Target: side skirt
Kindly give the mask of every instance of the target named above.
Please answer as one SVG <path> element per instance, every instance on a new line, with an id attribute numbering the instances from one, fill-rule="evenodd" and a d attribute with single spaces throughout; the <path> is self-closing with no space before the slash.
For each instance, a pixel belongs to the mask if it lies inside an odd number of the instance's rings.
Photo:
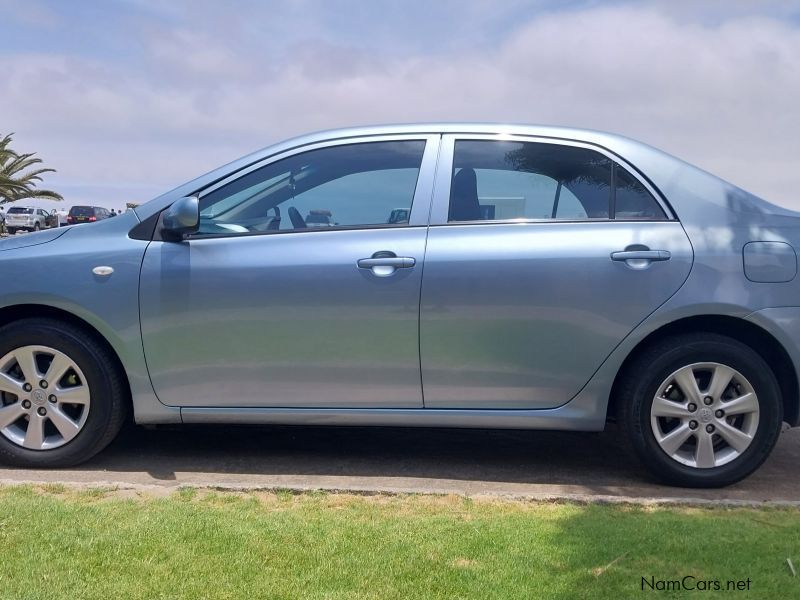
<path id="1" fill-rule="evenodd" d="M 181 408 L 182 423 L 193 424 L 285 424 L 297 425 L 430 427 L 521 429 L 602 431 L 605 421 L 605 412 L 580 410 L 572 402 L 558 408 L 542 410 L 519 410 L 513 409 L 487 410 L 433 409 L 340 409 L 284 408 Z"/>

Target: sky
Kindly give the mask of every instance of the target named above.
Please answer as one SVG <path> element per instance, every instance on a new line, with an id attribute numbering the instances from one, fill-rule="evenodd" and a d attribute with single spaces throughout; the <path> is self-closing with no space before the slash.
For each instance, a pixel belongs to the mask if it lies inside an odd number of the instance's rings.
<path id="1" fill-rule="evenodd" d="M 48 175 L 43 186 L 64 194 L 66 206 L 91 203 L 118 209 L 128 202 L 143 202 L 234 158 L 289 137 L 321 129 L 390 122 L 482 121 L 563 125 L 611 131 L 636 138 L 687 160 L 773 202 L 800 210 L 800 2 L 729 0 L 600 1 L 490 0 L 225 0 L 0 0 L 0 134 L 14 131 L 17 152 L 35 152 L 58 173 Z"/>

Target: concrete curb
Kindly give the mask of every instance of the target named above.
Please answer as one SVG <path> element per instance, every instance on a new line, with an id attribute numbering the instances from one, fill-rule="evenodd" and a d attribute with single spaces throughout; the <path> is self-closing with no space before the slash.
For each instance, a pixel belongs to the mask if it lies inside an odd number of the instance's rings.
<path id="1" fill-rule="evenodd" d="M 292 484 L 278 486 L 229 483 L 212 483 L 140 484 L 110 480 L 82 481 L 50 481 L 0 478 L 0 486 L 9 487 L 24 485 L 38 486 L 61 485 L 72 490 L 85 490 L 103 488 L 111 488 L 117 491 L 130 491 L 162 496 L 184 489 L 193 489 L 229 492 L 264 492 L 287 491 L 297 493 L 324 491 L 330 493 L 368 495 L 391 495 L 395 496 L 412 494 L 429 495 L 455 495 L 475 499 L 520 501 L 558 503 L 630 505 L 649 506 L 676 506 L 722 508 L 800 508 L 800 501 L 774 500 L 757 501 L 728 498 L 715 499 L 661 496 L 641 497 L 620 495 L 537 492 L 485 492 L 472 493 L 462 490 L 445 488 L 434 490 L 424 487 L 402 486 L 344 486 Z"/>

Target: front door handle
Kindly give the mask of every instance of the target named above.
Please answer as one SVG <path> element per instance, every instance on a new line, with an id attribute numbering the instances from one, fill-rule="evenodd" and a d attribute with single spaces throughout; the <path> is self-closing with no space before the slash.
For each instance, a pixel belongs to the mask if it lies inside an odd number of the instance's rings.
<path id="1" fill-rule="evenodd" d="M 415 266 L 416 262 L 415 258 L 411 257 L 398 257 L 395 253 L 388 251 L 375 252 L 370 258 L 362 258 L 357 261 L 357 267 L 364 269 L 370 269 L 374 275 L 384 277 L 393 274 L 398 268 L 411 268 Z"/>
<path id="2" fill-rule="evenodd" d="M 359 259 L 357 262 L 359 268 L 369 269 L 380 266 L 385 266 L 397 268 L 410 268 L 415 266 L 415 259 L 410 257 L 398 257 L 375 258 L 369 258 Z"/>
<path id="3" fill-rule="evenodd" d="M 653 261 L 665 261 L 671 259 L 671 252 L 664 250 L 627 250 L 621 251 L 612 252 L 610 256 L 612 260 L 617 261 L 642 260 Z"/>

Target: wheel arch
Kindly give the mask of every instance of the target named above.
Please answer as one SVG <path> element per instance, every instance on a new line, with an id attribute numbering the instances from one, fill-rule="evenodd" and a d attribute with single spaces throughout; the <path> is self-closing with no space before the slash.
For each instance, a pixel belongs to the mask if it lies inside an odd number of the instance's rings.
<path id="1" fill-rule="evenodd" d="M 608 404 L 607 417 L 615 417 L 617 408 L 616 399 L 618 395 L 618 388 L 632 361 L 644 348 L 667 337 L 684 333 L 706 332 L 720 334 L 737 340 L 747 345 L 760 354 L 770 366 L 778 382 L 782 397 L 784 420 L 795 427 L 800 420 L 800 387 L 796 370 L 789 355 L 780 342 L 770 333 L 758 325 L 741 318 L 722 315 L 697 315 L 679 319 L 663 325 L 649 334 L 630 351 L 617 372 L 611 390 Z"/>
<path id="2" fill-rule="evenodd" d="M 0 327 L 25 318 L 49 318 L 67 323 L 79 328 L 107 350 L 114 364 L 118 370 L 125 387 L 129 408 L 131 405 L 131 387 L 127 372 L 117 351 L 105 336 L 94 326 L 84 319 L 66 310 L 47 305 L 33 304 L 18 304 L 0 308 Z"/>

